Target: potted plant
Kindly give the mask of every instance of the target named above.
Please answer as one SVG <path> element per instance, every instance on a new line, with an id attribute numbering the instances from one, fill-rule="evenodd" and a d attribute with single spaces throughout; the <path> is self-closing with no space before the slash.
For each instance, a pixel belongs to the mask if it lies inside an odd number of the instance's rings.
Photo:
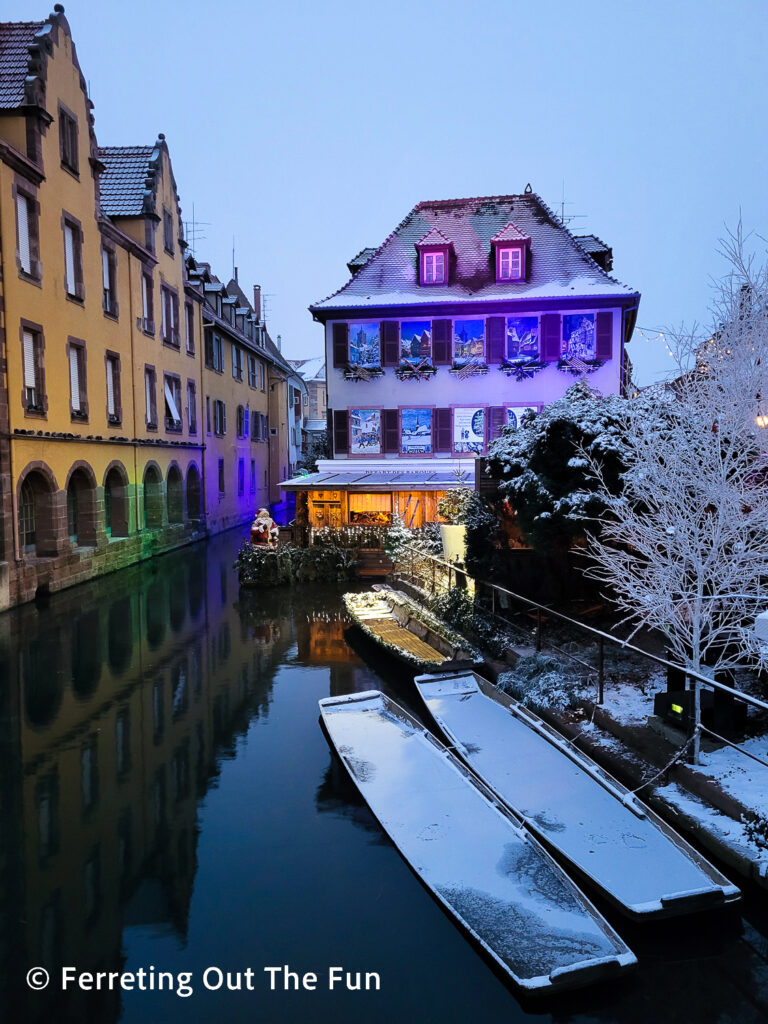
<path id="1" fill-rule="evenodd" d="M 438 515 L 445 521 L 439 524 L 445 559 L 454 562 L 464 562 L 466 555 L 466 517 L 473 492 L 468 486 L 458 486 L 449 489 L 438 503 L 437 508 Z"/>

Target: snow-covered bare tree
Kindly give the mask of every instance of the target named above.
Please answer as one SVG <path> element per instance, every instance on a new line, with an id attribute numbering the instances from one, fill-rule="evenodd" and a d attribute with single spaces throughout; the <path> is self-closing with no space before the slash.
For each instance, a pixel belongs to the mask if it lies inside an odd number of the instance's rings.
<path id="1" fill-rule="evenodd" d="M 716 292 L 713 329 L 704 340 L 696 331 L 666 332 L 685 372 L 655 399 L 655 409 L 631 403 L 620 455 L 627 469 L 620 495 L 606 484 L 598 459 L 588 455 L 607 504 L 600 535 L 590 537 L 589 547 L 594 563 L 589 574 L 608 585 L 632 623 L 665 633 L 671 653 L 690 669 L 737 667 L 748 663 L 768 665 L 768 652 L 751 631 L 755 616 L 768 606 L 768 398 L 768 267 L 747 258 L 740 228 L 723 246 L 732 270 Z"/>

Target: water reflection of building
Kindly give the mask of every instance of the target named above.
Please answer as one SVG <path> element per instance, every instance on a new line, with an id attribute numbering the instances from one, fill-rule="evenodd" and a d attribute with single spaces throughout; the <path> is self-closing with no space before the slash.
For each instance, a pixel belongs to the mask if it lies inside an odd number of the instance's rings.
<path id="1" fill-rule="evenodd" d="M 276 629 L 270 649 L 256 645 L 238 610 L 230 539 L 224 535 L 203 548 L 198 546 L 57 596 L 46 612 L 27 605 L 4 617 L 0 643 L 0 673 L 7 682 L 0 707 L 0 752 L 6 766 L 0 784 L 0 981 L 23 1006 L 29 996 L 22 982 L 29 965 L 56 966 L 63 959 L 83 970 L 118 970 L 122 963 L 122 928 L 129 925 L 162 923 L 184 937 L 196 867 L 197 805 L 217 771 L 217 755 L 266 708 L 273 674 L 293 639 L 288 622 Z M 118 1020 L 119 994 L 50 993 L 50 1001 L 37 993 L 27 1007 L 29 1020 L 49 1019 L 53 1004 L 59 1019 Z"/>

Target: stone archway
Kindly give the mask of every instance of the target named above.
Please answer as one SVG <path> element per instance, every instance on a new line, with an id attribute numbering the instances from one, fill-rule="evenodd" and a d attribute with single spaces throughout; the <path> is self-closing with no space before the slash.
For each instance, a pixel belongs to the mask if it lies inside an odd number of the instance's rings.
<path id="1" fill-rule="evenodd" d="M 183 522 L 184 514 L 184 500 L 182 476 L 179 467 L 173 462 L 168 470 L 166 481 L 166 497 L 168 520 L 169 524 L 178 524 Z"/>
<path id="2" fill-rule="evenodd" d="M 198 520 L 201 518 L 202 506 L 201 483 L 200 474 L 195 464 L 191 463 L 188 468 L 186 478 L 186 508 L 188 520 Z"/>
<path id="3" fill-rule="evenodd" d="M 67 531 L 70 541 L 78 546 L 95 546 L 97 541 L 97 516 L 96 483 L 91 469 L 82 463 L 72 468 L 66 485 L 67 513 Z"/>
<path id="4" fill-rule="evenodd" d="M 20 556 L 31 555 L 39 557 L 54 556 L 58 554 L 60 525 L 58 518 L 57 485 L 50 471 L 42 464 L 30 466 L 21 477 L 18 492 L 18 540 Z"/>
<path id="5" fill-rule="evenodd" d="M 116 538 L 129 536 L 129 524 L 128 479 L 124 467 L 119 463 L 114 463 L 109 467 L 104 480 L 104 503 L 106 532 L 108 537 Z"/>
<path id="6" fill-rule="evenodd" d="M 161 474 L 156 464 L 150 462 L 145 469 L 143 483 L 144 525 L 146 529 L 160 529 L 163 525 L 163 486 Z"/>

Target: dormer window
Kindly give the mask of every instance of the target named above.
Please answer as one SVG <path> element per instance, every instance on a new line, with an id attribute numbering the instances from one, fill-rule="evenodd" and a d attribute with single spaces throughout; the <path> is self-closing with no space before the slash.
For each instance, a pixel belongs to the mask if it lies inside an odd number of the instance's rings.
<path id="1" fill-rule="evenodd" d="M 443 250 L 422 253 L 422 283 L 427 284 L 437 284 L 445 282 L 445 254 Z"/>
<path id="2" fill-rule="evenodd" d="M 522 251 L 520 247 L 506 248 L 498 248 L 498 280 L 519 280 L 522 276 Z"/>
<path id="3" fill-rule="evenodd" d="M 416 244 L 419 260 L 419 285 L 438 285 L 448 283 L 450 267 L 450 252 L 453 247 L 452 243 L 437 228 L 433 228 Z"/>
<path id="4" fill-rule="evenodd" d="M 495 253 L 496 282 L 504 282 L 525 281 L 527 274 L 527 265 L 528 251 L 531 239 L 511 221 L 490 240 Z"/>

